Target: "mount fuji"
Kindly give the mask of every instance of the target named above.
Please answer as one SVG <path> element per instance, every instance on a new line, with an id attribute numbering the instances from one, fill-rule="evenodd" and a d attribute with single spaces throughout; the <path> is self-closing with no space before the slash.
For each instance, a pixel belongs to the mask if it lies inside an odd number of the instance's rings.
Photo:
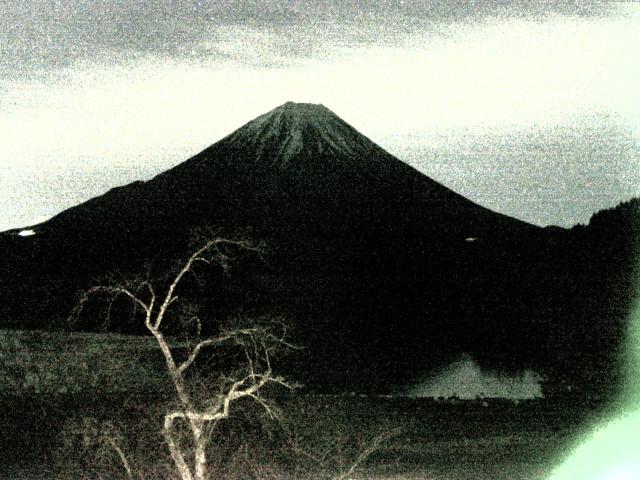
<path id="1" fill-rule="evenodd" d="M 269 249 L 266 261 L 239 268 L 207 301 L 212 326 L 228 315 L 264 312 L 285 316 L 294 327 L 297 343 L 308 347 L 286 367 L 326 390 L 386 391 L 394 385 L 405 385 L 465 353 L 484 366 L 503 370 L 529 368 L 553 374 L 587 375 L 581 357 L 613 365 L 616 340 L 620 334 L 627 290 L 613 290 L 629 279 L 627 264 L 630 239 L 626 234 L 607 240 L 590 226 L 576 229 L 541 228 L 479 206 L 395 158 L 322 105 L 287 103 L 253 120 L 190 159 L 148 181 L 123 186 L 62 212 L 44 223 L 0 233 L 0 281 L 2 326 L 39 329 L 66 317 L 76 301 L 76 293 L 108 274 L 133 275 L 149 265 L 168 264 L 186 255 L 193 230 L 211 230 L 227 236 L 247 236 L 265 242 Z M 613 264 L 598 260 L 605 251 L 623 252 Z M 595 319 L 604 308 L 611 313 L 605 325 Z M 579 307 L 584 295 L 590 295 L 592 311 Z M 124 321 L 113 328 L 120 331 L 136 330 Z M 592 335 L 600 330 L 609 332 L 595 341 Z"/>

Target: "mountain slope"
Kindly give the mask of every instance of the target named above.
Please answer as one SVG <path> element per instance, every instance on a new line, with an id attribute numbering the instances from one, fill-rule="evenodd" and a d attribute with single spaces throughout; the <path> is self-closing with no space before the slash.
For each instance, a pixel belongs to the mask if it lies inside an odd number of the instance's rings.
<path id="1" fill-rule="evenodd" d="M 388 201 L 415 201 L 444 206 L 440 215 L 453 208 L 472 210 L 474 214 L 460 219 L 460 223 L 468 222 L 479 224 L 489 218 L 510 229 L 535 229 L 526 224 L 479 207 L 396 159 L 343 121 L 324 106 L 289 102 L 250 122 L 196 156 L 146 183 L 138 182 L 112 191 L 105 195 L 58 215 L 40 227 L 45 228 L 63 225 L 72 229 L 83 227 L 74 220 L 77 212 L 108 208 L 109 204 L 117 204 L 130 195 L 134 195 L 138 211 L 144 206 L 169 212 L 174 202 L 183 200 L 180 195 L 186 196 L 185 202 L 214 199 L 231 202 L 252 193 L 286 196 L 301 193 L 321 199 L 329 197 L 337 205 L 342 198 L 364 203 L 372 200 L 371 191 L 379 190 L 389 196 Z M 253 192 L 239 192 L 239 185 L 255 187 Z M 137 213 L 131 209 L 125 216 Z"/>

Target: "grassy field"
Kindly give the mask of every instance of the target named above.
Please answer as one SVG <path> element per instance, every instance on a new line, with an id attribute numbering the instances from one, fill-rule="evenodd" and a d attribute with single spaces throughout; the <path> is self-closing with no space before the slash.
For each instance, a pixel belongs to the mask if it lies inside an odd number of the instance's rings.
<path id="1" fill-rule="evenodd" d="M 158 348 L 151 337 L 106 334 L 11 330 L 0 330 L 0 395 L 62 394 L 98 391 L 110 393 L 122 392 L 163 390 L 167 385 Z"/>
<path id="2" fill-rule="evenodd" d="M 557 399 L 522 402 L 499 401 L 441 402 L 431 400 L 392 397 L 328 396 L 272 392 L 281 413 L 279 422 L 268 418 L 252 403 L 238 404 L 231 418 L 213 432 L 210 451 L 213 478 L 240 479 L 330 478 L 346 470 L 373 437 L 386 431 L 395 433 L 363 463 L 351 478 L 458 480 L 543 479 L 570 444 L 574 434 L 594 412 L 594 406 L 584 403 L 568 405 Z M 96 334 L 73 334 L 44 332 L 0 331 L 0 393 L 0 478 L 127 478 L 113 446 L 118 445 L 142 478 L 174 478 L 160 431 L 163 413 L 172 400 L 159 355 L 154 344 L 146 338 Z"/>

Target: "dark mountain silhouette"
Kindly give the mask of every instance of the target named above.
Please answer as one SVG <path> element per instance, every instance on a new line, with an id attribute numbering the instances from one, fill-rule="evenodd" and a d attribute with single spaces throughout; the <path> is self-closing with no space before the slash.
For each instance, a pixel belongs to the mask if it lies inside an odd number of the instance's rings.
<path id="1" fill-rule="evenodd" d="M 249 260 L 238 268 L 215 298 L 201 293 L 200 301 L 209 307 L 212 328 L 223 316 L 239 311 L 283 314 L 294 325 L 297 342 L 309 347 L 285 366 L 319 388 L 382 391 L 411 381 L 465 351 L 487 367 L 503 369 L 534 367 L 555 378 L 565 375 L 586 383 L 594 373 L 614 370 L 627 307 L 632 296 L 633 232 L 626 209 L 637 213 L 637 204 L 594 217 L 591 225 L 570 230 L 537 227 L 483 208 L 399 161 L 321 105 L 287 103 L 252 121 L 185 162 L 147 182 L 136 182 L 110 191 L 31 228 L 36 234 L 22 238 L 16 229 L 0 235 L 4 255 L 0 262 L 1 316 L 3 326 L 38 328 L 67 317 L 77 293 L 108 273 L 135 274 L 151 262 L 157 271 L 186 254 L 193 229 L 210 228 L 227 235 L 243 234 L 266 242 L 270 250 L 266 263 Z M 119 330 L 133 329 L 124 319 L 112 328 Z"/>

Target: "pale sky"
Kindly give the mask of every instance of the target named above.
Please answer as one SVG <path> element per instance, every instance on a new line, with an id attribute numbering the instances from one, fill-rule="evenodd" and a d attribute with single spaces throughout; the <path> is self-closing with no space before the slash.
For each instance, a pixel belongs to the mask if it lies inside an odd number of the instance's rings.
<path id="1" fill-rule="evenodd" d="M 31 225 L 118 185 L 150 177 L 185 160 L 256 116 L 290 100 L 324 104 L 384 148 L 431 177 L 484 206 L 539 225 L 586 223 L 592 213 L 640 193 L 640 4 L 555 2 L 538 6 L 531 2 L 344 2 L 267 2 L 88 0 L 4 1 L 0 22 L 0 230 Z"/>

